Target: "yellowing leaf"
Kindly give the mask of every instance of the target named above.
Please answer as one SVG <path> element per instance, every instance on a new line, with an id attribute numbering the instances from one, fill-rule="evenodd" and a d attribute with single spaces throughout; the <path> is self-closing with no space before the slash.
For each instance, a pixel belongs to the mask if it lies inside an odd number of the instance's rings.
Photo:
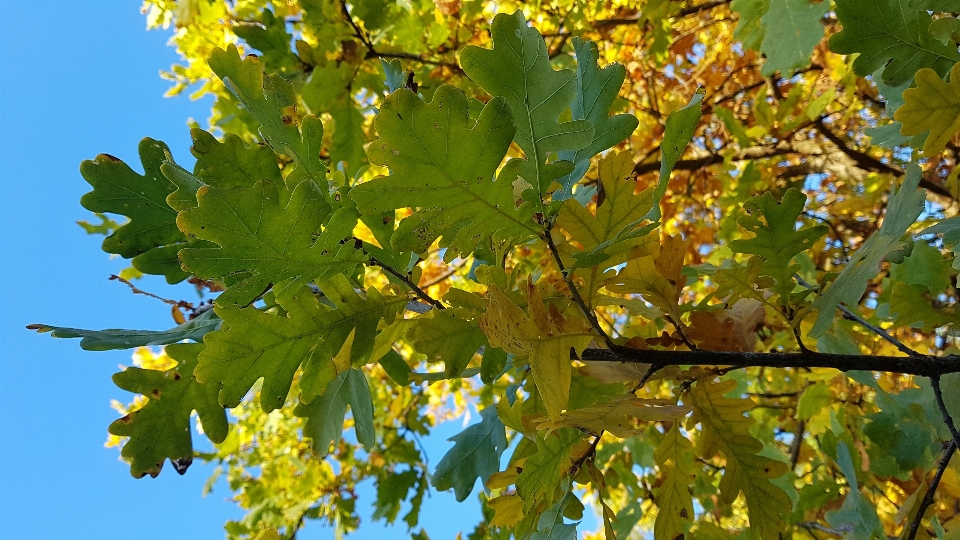
<path id="1" fill-rule="evenodd" d="M 523 509 L 528 512 L 541 502 L 545 502 L 549 505 L 553 502 L 554 494 L 561 481 L 564 470 L 571 460 L 571 453 L 575 445 L 585 437 L 581 432 L 574 429 L 565 428 L 543 437 L 538 436 L 536 443 L 536 453 L 528 457 L 516 482 L 517 490 L 523 501 Z"/>
<path id="2" fill-rule="evenodd" d="M 514 527 L 523 517 L 523 501 L 518 495 L 514 494 L 500 496 L 487 501 L 486 505 L 495 511 L 494 517 L 490 520 L 489 525 L 493 527 Z"/>
<path id="3" fill-rule="evenodd" d="M 683 260 L 688 243 L 678 235 L 665 238 L 657 257 L 645 256 L 630 262 L 622 271 L 605 283 L 606 288 L 611 292 L 626 294 L 640 294 L 675 322 L 680 323 L 680 314 L 678 308 L 680 294 L 686 282 L 686 278 L 681 274 Z"/>
<path id="4" fill-rule="evenodd" d="M 635 186 L 633 156 L 630 152 L 612 153 L 599 161 L 598 170 L 604 194 L 602 203 L 598 203 L 595 217 L 575 199 L 566 200 L 555 222 L 583 246 L 583 252 L 576 254 L 579 258 L 589 258 L 586 262 L 578 260 L 578 266 L 588 266 L 607 259 L 602 252 L 611 255 L 628 250 L 637 243 L 637 235 L 629 235 L 640 223 L 645 215 L 653 205 L 652 190 L 648 188 L 638 195 L 633 194 Z"/>
<path id="5" fill-rule="evenodd" d="M 904 104 L 895 113 L 895 120 L 902 122 L 901 134 L 907 136 L 917 135 L 927 131 L 930 132 L 923 146 L 923 153 L 928 156 L 944 151 L 947 142 L 960 130 L 960 63 L 953 65 L 950 75 L 950 83 L 944 82 L 935 71 L 929 68 L 924 68 L 918 71 L 915 78 L 917 87 L 907 89 L 903 92 Z"/>
<path id="6" fill-rule="evenodd" d="M 635 398 L 632 394 L 626 394 L 609 401 L 579 409 L 564 411 L 557 420 L 545 419 L 539 423 L 538 429 L 556 429 L 562 427 L 572 427 L 589 430 L 596 434 L 606 431 L 618 437 L 627 438 L 639 435 L 645 430 L 636 425 L 635 419 L 646 422 L 673 420 L 689 412 L 689 407 L 673 405 L 667 400 Z"/>
<path id="7" fill-rule="evenodd" d="M 656 502 L 659 508 L 654 527 L 654 538 L 676 538 L 684 533 L 685 525 L 692 522 L 694 515 L 690 486 L 694 477 L 693 454 L 693 446 L 687 438 L 680 433 L 678 424 L 674 423 L 654 452 L 654 457 L 663 474 L 663 481 L 656 493 Z"/>
<path id="8" fill-rule="evenodd" d="M 566 319 L 551 302 L 548 308 L 544 303 L 539 287 L 527 284 L 526 288 L 530 317 L 495 285 L 490 285 L 488 309 L 479 320 L 479 324 L 492 346 L 500 348 L 511 354 L 528 356 L 537 387 L 546 405 L 551 418 L 556 419 L 569 401 L 571 370 L 570 350 L 574 349 L 578 355 L 584 350 L 593 338 L 582 323 Z"/>
<path id="9" fill-rule="evenodd" d="M 726 466 L 720 485 L 720 503 L 731 504 L 742 491 L 745 496 L 751 528 L 763 539 L 777 539 L 784 526 L 783 516 L 791 512 L 792 504 L 787 494 L 771 481 L 789 472 L 787 464 L 757 454 L 763 449 L 763 444 L 748 432 L 754 421 L 743 414 L 754 405 L 750 399 L 732 399 L 723 396 L 736 386 L 735 380 L 716 382 L 701 379 L 690 390 L 690 400 L 694 413 L 688 425 L 700 423 L 702 428 L 697 450 L 701 456 L 708 458 L 720 451 L 726 459 Z"/>

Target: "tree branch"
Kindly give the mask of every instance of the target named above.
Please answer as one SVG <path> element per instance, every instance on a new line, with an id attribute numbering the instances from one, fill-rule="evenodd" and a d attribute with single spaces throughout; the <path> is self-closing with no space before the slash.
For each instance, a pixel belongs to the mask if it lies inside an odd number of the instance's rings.
<path id="1" fill-rule="evenodd" d="M 573 300 L 590 323 L 595 332 L 601 337 L 606 345 L 612 350 L 616 350 L 620 348 L 602 328 L 593 310 L 586 304 L 572 280 L 572 276 L 567 273 L 551 233 L 550 227 L 544 228 L 543 239 L 547 244 L 565 282 L 571 293 Z"/>
<path id="2" fill-rule="evenodd" d="M 376 257 L 370 257 L 370 265 L 378 266 L 389 273 L 409 287 L 421 300 L 440 310 L 446 309 L 440 301 L 430 296 L 424 291 L 407 276 L 375 258 Z"/>
<path id="3" fill-rule="evenodd" d="M 620 347 L 616 350 L 589 348 L 584 350 L 579 359 L 585 361 L 636 363 L 650 364 L 657 367 L 689 365 L 715 365 L 747 367 L 798 368 L 833 368 L 843 371 L 860 370 L 901 373 L 931 377 L 951 373 L 960 373 L 960 358 L 952 356 L 940 357 L 922 355 L 910 357 L 873 356 L 807 352 L 795 353 L 774 353 L 707 351 L 672 351 L 632 349 Z"/>
<path id="4" fill-rule="evenodd" d="M 914 540 L 921 524 L 922 519 L 926 511 L 933 502 L 934 494 L 953 455 L 958 448 L 958 444 L 956 440 L 952 440 L 947 446 L 937 470 L 912 522 L 911 521 L 909 532 L 905 540 Z"/>

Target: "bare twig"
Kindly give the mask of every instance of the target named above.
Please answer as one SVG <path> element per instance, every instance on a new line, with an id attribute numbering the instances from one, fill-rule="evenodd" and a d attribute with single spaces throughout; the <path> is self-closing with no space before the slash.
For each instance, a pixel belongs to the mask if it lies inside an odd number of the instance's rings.
<path id="1" fill-rule="evenodd" d="M 546 242 L 555 261 L 559 269 L 563 279 L 571 293 L 573 300 L 590 323 L 595 332 L 601 337 L 606 345 L 612 350 L 620 348 L 602 328 L 596 315 L 590 307 L 586 304 L 572 280 L 572 276 L 567 273 L 552 236 L 550 228 L 549 227 L 544 230 L 542 239 Z"/>
<path id="2" fill-rule="evenodd" d="M 923 356 L 922 354 L 908 347 L 899 340 L 891 335 L 883 329 L 866 321 L 863 317 L 841 304 L 837 304 L 837 308 L 842 312 L 845 319 L 851 320 L 859 324 L 893 345 L 902 352 L 910 356 Z M 794 275 L 796 280 L 801 286 L 813 290 L 817 288 L 807 282 L 798 275 Z"/>
<path id="3" fill-rule="evenodd" d="M 958 445 L 957 440 L 955 439 L 950 441 L 945 450 L 936 472 L 925 495 L 911 524 L 906 540 L 914 540 L 921 524 L 921 522 L 926 511 L 933 502 L 935 492 L 950 461 L 953 455 L 957 451 Z"/>
<path id="4" fill-rule="evenodd" d="M 438 300 L 430 296 L 406 275 L 373 257 L 370 257 L 370 264 L 374 266 L 378 266 L 389 273 L 402 282 L 408 287 L 423 301 L 440 310 L 445 309 L 445 306 Z"/>

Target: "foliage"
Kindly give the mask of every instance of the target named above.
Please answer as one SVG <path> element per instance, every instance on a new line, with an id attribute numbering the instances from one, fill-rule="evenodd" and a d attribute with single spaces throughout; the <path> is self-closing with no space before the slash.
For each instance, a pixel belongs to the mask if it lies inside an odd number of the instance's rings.
<path id="1" fill-rule="evenodd" d="M 216 463 L 246 516 L 225 526 L 228 538 L 290 538 L 314 521 L 350 533 L 367 513 L 426 539 L 432 520 L 420 510 L 429 489 L 452 490 L 460 502 L 477 493 L 485 508 L 468 538 L 678 538 L 960 538 L 960 462 L 954 417 L 960 413 L 960 361 L 956 361 L 960 217 L 957 5 L 938 0 L 796 0 L 549 2 L 267 0 L 146 0 L 148 25 L 177 28 L 172 40 L 184 60 L 167 72 L 173 96 L 188 89 L 215 97 L 207 129 L 192 127 L 193 168 L 177 163 L 164 143 L 145 138 L 140 147 L 143 175 L 109 155 L 82 163 L 81 174 L 94 189 L 80 201 L 101 223 L 81 223 L 88 233 L 105 235 L 103 250 L 132 261 L 127 277 L 152 273 L 217 296 L 200 305 L 174 300 L 172 330 L 85 330 L 37 324 L 30 329 L 78 338 L 90 350 L 166 346 L 113 378 L 119 387 L 138 395 L 108 430 L 136 477 L 156 476 L 167 458 L 182 475 L 195 458 Z M 432 468 L 418 440 L 440 422 L 476 411 L 481 418 L 450 439 L 446 455 Z M 354 488 L 368 478 L 376 484 L 375 501 L 361 500 Z M 213 447 L 193 444 L 192 412 Z M 584 532 L 588 502 L 598 519 L 597 532 Z"/>

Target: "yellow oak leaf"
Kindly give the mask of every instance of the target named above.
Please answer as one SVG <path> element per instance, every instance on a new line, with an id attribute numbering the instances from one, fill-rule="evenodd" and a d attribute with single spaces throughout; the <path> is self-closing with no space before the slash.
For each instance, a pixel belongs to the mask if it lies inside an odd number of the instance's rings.
<path id="1" fill-rule="evenodd" d="M 565 318 L 559 311 L 554 303 L 543 304 L 541 287 L 530 284 L 521 284 L 527 294 L 529 315 L 507 297 L 497 285 L 491 284 L 488 293 L 489 302 L 486 312 L 478 320 L 480 326 L 492 346 L 500 348 L 509 353 L 528 357 L 536 385 L 551 418 L 557 418 L 566 407 L 569 400 L 571 373 L 570 350 L 574 349 L 578 355 L 588 346 L 592 339 L 589 329 L 582 320 Z"/>
<path id="2" fill-rule="evenodd" d="M 523 501 L 518 495 L 514 494 L 498 496 L 487 501 L 487 506 L 494 510 L 494 517 L 490 520 L 489 525 L 495 527 L 514 527 L 523 517 Z"/>
<path id="3" fill-rule="evenodd" d="M 693 445 L 680 431 L 678 423 L 674 423 L 654 452 L 654 457 L 663 474 L 663 480 L 656 493 L 656 503 L 659 508 L 654 526 L 654 538 L 672 538 L 682 537 L 686 527 L 693 521 L 694 515 L 693 503 L 690 488 L 695 476 L 695 469 L 693 463 Z"/>
<path id="4" fill-rule="evenodd" d="M 763 448 L 763 444 L 748 431 L 755 422 L 744 413 L 754 405 L 750 399 L 736 399 L 724 397 L 737 385 L 735 380 L 716 381 L 708 378 L 699 380 L 690 390 L 690 400 L 694 413 L 687 425 L 688 430 L 698 422 L 702 427 L 697 444 L 698 454 L 708 459 L 719 453 L 723 454 L 726 464 L 723 476 L 719 486 L 721 504 L 730 504 L 743 492 L 747 505 L 750 527 L 762 540 L 778 539 L 784 527 L 783 516 L 788 515 L 793 507 L 788 494 L 771 481 L 789 472 L 788 464 L 758 454 Z"/>
<path id="5" fill-rule="evenodd" d="M 946 144 L 960 129 L 960 63 L 953 65 L 950 76 L 950 84 L 943 81 L 935 71 L 929 68 L 920 69 L 915 76 L 917 86 L 903 91 L 904 104 L 898 108 L 894 116 L 896 120 L 902 122 L 901 135 L 912 136 L 930 131 L 923 147 L 923 153 L 928 156 L 941 152 L 945 148 Z"/>
<path id="6" fill-rule="evenodd" d="M 676 324 L 681 324 L 678 306 L 681 293 L 686 283 L 686 277 L 682 275 L 683 261 L 689 242 L 677 236 L 668 236 L 663 239 L 656 256 L 644 256 L 629 262 L 618 274 L 605 281 L 604 286 L 611 292 L 619 294 L 640 294 L 649 302 L 659 309 L 663 315 L 670 317 Z"/>
<path id="7" fill-rule="evenodd" d="M 586 429 L 594 433 L 608 432 L 620 438 L 628 438 L 642 434 L 644 430 L 634 419 L 646 422 L 673 420 L 688 413 L 690 409 L 688 406 L 678 406 L 667 400 L 655 399 L 643 399 L 635 397 L 630 393 L 609 401 L 578 409 L 565 411 L 556 419 L 544 419 L 539 422 L 538 428 L 551 430 L 563 427 L 574 427 L 582 430 Z"/>

